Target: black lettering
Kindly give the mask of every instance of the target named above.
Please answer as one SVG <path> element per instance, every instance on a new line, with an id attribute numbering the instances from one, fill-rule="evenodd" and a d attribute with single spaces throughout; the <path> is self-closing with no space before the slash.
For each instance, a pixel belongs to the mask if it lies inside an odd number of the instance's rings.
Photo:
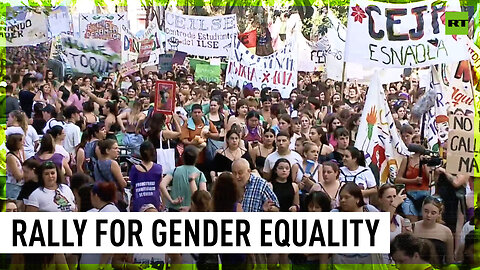
<path id="1" fill-rule="evenodd" d="M 368 28 L 370 36 L 376 40 L 379 40 L 383 38 L 384 36 L 384 31 L 382 30 L 377 31 L 379 32 L 375 32 L 375 22 L 371 13 L 374 11 L 381 15 L 381 12 L 379 7 L 374 5 L 370 5 L 365 8 L 365 10 L 369 17 L 368 24 Z"/>
<path id="2" fill-rule="evenodd" d="M 171 221 L 170 219 L 170 246 L 181 246 L 181 243 L 175 241 L 175 237 L 176 235 L 180 235 L 181 232 L 175 230 L 175 224 L 181 224 L 181 220 L 176 219 L 172 219 Z"/>
<path id="3" fill-rule="evenodd" d="M 48 223 L 48 230 L 47 235 L 48 233 L 47 240 L 48 246 L 51 247 L 60 246 L 60 243 L 58 242 L 54 242 L 53 239 L 53 220 L 51 220 L 49 219 L 47 223 Z M 64 233 L 66 233 L 65 230 L 64 231 L 63 229 Z"/>
<path id="4" fill-rule="evenodd" d="M 26 223 L 24 220 L 14 219 L 13 222 L 13 235 L 12 233 L 13 241 L 13 245 L 14 247 L 18 246 L 17 239 L 18 238 L 19 238 L 22 246 L 26 246 L 25 236 L 24 235 L 26 231 Z M 21 228 L 18 228 L 20 224 Z"/>
<path id="5" fill-rule="evenodd" d="M 417 40 L 421 39 L 424 35 L 424 22 L 423 13 L 427 8 L 426 4 L 425 6 L 423 6 L 412 8 L 412 13 L 415 14 L 417 23 L 417 30 L 413 29 L 412 28 L 409 32 L 411 41 L 412 40 Z"/>
<path id="6" fill-rule="evenodd" d="M 226 229 L 227 224 L 232 224 L 233 222 L 234 221 L 230 219 L 226 220 L 221 219 L 221 228 L 222 232 L 221 237 L 221 245 L 224 246 L 233 246 L 233 242 L 227 242 L 226 238 L 228 234 L 229 235 L 232 235 L 232 231 Z"/>
<path id="7" fill-rule="evenodd" d="M 456 20 L 449 20 L 448 23 L 448 27 L 459 27 L 458 22 L 460 21 Z"/>
<path id="8" fill-rule="evenodd" d="M 395 20 L 394 17 L 397 16 L 403 16 L 407 14 L 407 9 L 401 8 L 403 9 L 386 8 L 386 13 L 385 15 L 387 19 L 386 25 L 387 27 L 387 32 L 388 40 L 397 41 L 408 40 L 409 38 L 408 34 L 401 34 L 397 35 L 394 33 L 393 26 L 396 24 L 400 24 L 401 20 Z"/>
<path id="9" fill-rule="evenodd" d="M 288 241 L 289 237 L 289 225 L 287 221 L 283 219 L 281 219 L 277 221 L 275 225 L 275 241 L 277 245 L 281 247 L 288 246 L 290 245 Z M 280 226 L 283 225 L 285 232 L 284 238 L 282 239 L 280 239 Z"/>
<path id="10" fill-rule="evenodd" d="M 122 220 L 116 219 L 111 223 L 110 228 L 110 240 L 112 244 L 116 247 L 123 245 L 125 238 L 125 226 Z M 115 238 L 115 226 L 116 228 L 118 223 L 120 230 L 120 240 L 117 242 Z"/>
<path id="11" fill-rule="evenodd" d="M 363 223 L 363 220 L 357 219 L 352 219 L 351 218 L 350 223 L 354 225 L 354 244 L 355 246 L 359 246 L 359 224 Z"/>
<path id="12" fill-rule="evenodd" d="M 438 17 L 438 13 L 446 11 L 445 10 L 445 6 L 443 3 L 440 7 L 433 5 L 431 6 L 432 10 L 431 15 L 432 13 L 432 23 L 433 33 L 435 34 L 439 34 L 440 30 L 439 29 Z M 440 3 L 442 2 L 437 2 Z"/>
<path id="13" fill-rule="evenodd" d="M 302 219 L 301 222 L 301 228 L 298 228 L 298 224 L 296 219 L 293 223 L 293 232 L 293 242 L 296 246 L 300 246 L 301 247 L 305 245 L 306 241 L 307 227 L 306 220 Z M 301 240 L 298 239 L 299 235 L 301 238 Z"/>
<path id="14" fill-rule="evenodd" d="M 371 221 L 367 219 L 366 222 L 367 227 L 370 235 L 370 246 L 375 246 L 375 235 L 378 227 L 379 221 L 380 220 L 376 219 L 375 218 L 374 223 L 372 228 Z"/>
<path id="15" fill-rule="evenodd" d="M 250 225 L 248 221 L 246 220 L 240 219 L 242 220 L 237 220 L 236 227 L 237 234 L 236 245 L 238 247 L 242 246 L 240 238 L 243 237 L 243 239 L 246 247 L 247 246 L 251 246 L 249 241 L 248 234 L 250 230 Z M 241 225 L 245 225 L 245 229 L 243 230 L 241 229 Z"/>
<path id="16" fill-rule="evenodd" d="M 142 231 L 142 225 L 140 221 L 138 220 L 129 220 L 128 225 L 129 223 L 129 240 L 128 244 L 129 246 L 133 246 L 133 239 L 135 236 L 135 239 L 138 247 L 139 246 L 143 246 L 140 236 L 140 234 Z M 134 230 L 134 224 L 136 228 Z"/>
<path id="17" fill-rule="evenodd" d="M 34 223 L 32 230 L 32 234 L 30 239 L 29 246 L 34 246 L 35 242 L 38 241 L 39 241 L 41 246 L 43 247 L 46 246 L 44 239 L 40 221 L 39 220 L 35 220 Z"/>
<path id="18" fill-rule="evenodd" d="M 204 222 L 204 245 L 207 246 L 213 246 L 217 243 L 218 239 L 218 230 L 217 225 L 215 221 L 210 219 L 206 219 Z M 209 232 L 213 232 L 213 238 L 210 242 L 209 239 Z M 208 229 L 209 225 L 211 225 L 212 229 L 210 230 Z"/>
<path id="19" fill-rule="evenodd" d="M 371 44 L 369 44 L 369 50 L 370 56 L 370 60 L 377 61 L 379 60 L 372 58 L 374 50 L 372 50 L 372 47 L 377 47 L 377 45 Z"/>
<path id="20" fill-rule="evenodd" d="M 333 239 L 333 234 L 334 236 L 333 229 L 333 220 L 329 219 L 328 222 L 328 246 L 340 246 L 340 243 L 338 242 L 334 242 Z"/>
<path id="21" fill-rule="evenodd" d="M 347 225 L 348 221 L 347 220 L 343 220 L 342 222 L 343 226 L 342 239 L 343 240 L 342 245 L 346 247 L 348 244 L 347 240 L 348 240 L 347 236 L 348 232 L 347 231 Z"/>
<path id="22" fill-rule="evenodd" d="M 321 225 L 319 220 L 315 220 L 313 227 L 312 232 L 310 239 L 309 245 L 310 247 L 314 246 L 316 241 L 319 241 L 321 246 L 325 246 L 325 242 Z"/>
<path id="23" fill-rule="evenodd" d="M 67 230 L 65 229 L 63 230 L 62 231 L 62 246 L 74 246 L 74 244 L 73 242 L 69 242 L 68 243 Z M 66 228 L 67 228 L 68 224 L 68 220 L 64 219 L 62 221 L 63 228 Z M 74 221 L 76 221 L 75 219 Z"/>
<path id="24" fill-rule="evenodd" d="M 191 222 L 190 220 L 185 220 L 185 245 L 188 246 L 190 245 L 190 239 L 192 239 L 195 246 L 199 246 L 199 235 L 197 229 L 198 231 L 199 225 L 199 220 L 196 219 L 195 221 L 194 219 L 195 227 L 192 227 Z"/>
<path id="25" fill-rule="evenodd" d="M 267 231 L 265 227 L 266 224 L 270 224 L 273 222 L 270 220 L 261 220 L 261 246 L 264 247 L 272 246 L 272 242 L 266 242 L 265 240 L 265 236 L 270 235 L 271 235 L 271 231 Z"/>
<path id="26" fill-rule="evenodd" d="M 155 220 L 152 227 L 153 227 L 152 234 L 153 242 L 155 246 L 164 246 L 166 242 L 166 234 L 165 232 L 161 232 L 157 233 L 157 228 L 159 224 L 162 227 L 166 227 L 166 223 L 162 220 L 158 219 L 156 220 Z M 161 241 L 159 242 L 157 237 L 158 237 L 159 234 L 161 238 Z"/>
<path id="27" fill-rule="evenodd" d="M 102 224 L 107 224 L 108 222 L 108 221 L 104 219 L 99 219 L 101 220 L 97 220 L 96 225 L 96 229 L 97 233 L 96 238 L 96 246 L 99 247 L 101 246 L 101 235 L 106 235 L 107 233 L 107 232 L 102 230 L 101 227 Z"/>
<path id="28" fill-rule="evenodd" d="M 82 246 L 83 236 L 83 235 L 86 225 L 87 220 L 82 220 L 81 226 L 79 226 L 78 221 L 79 220 L 75 220 L 77 219 L 73 220 L 76 232 L 77 232 L 78 241 L 78 245 L 79 247 Z"/>

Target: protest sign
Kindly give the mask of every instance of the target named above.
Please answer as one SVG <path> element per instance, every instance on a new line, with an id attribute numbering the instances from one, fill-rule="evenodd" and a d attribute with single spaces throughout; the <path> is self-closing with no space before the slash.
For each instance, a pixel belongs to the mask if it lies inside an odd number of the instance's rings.
<path id="1" fill-rule="evenodd" d="M 255 54 L 256 52 L 257 38 L 257 33 L 256 29 L 251 31 L 239 34 L 238 37 L 241 42 L 250 50 L 252 54 Z"/>
<path id="2" fill-rule="evenodd" d="M 120 67 L 120 69 L 119 71 L 121 76 L 123 77 L 128 76 L 138 71 L 139 71 L 139 66 L 137 65 L 135 60 L 134 60 L 123 63 Z"/>
<path id="3" fill-rule="evenodd" d="M 394 67 L 419 67 L 443 63 L 451 63 L 467 59 L 466 46 L 455 41 L 454 36 L 445 34 L 445 28 L 444 15 L 446 11 L 460 11 L 460 6 L 458 0 L 439 1 L 431 0 L 405 4 L 398 4 L 377 2 L 373 3 L 367 0 L 351 0 L 348 15 L 348 24 L 346 54 L 346 61 L 351 62 L 356 62 L 371 66 Z"/>
<path id="4" fill-rule="evenodd" d="M 473 113 L 474 109 L 474 101 L 472 88 L 471 75 L 472 74 L 470 62 L 468 60 L 464 60 L 448 65 L 442 65 L 442 76 L 448 98 L 450 102 L 449 111 L 453 112 L 460 111 L 465 114 Z"/>
<path id="5" fill-rule="evenodd" d="M 328 45 L 327 37 L 322 37 L 319 41 L 315 42 L 309 41 L 304 37 L 302 33 L 297 33 L 297 39 L 298 53 L 300 57 L 298 57 L 298 70 L 301 71 L 311 72 L 316 71 L 324 71 L 327 60 L 326 57 L 327 54 L 326 49 Z"/>
<path id="6" fill-rule="evenodd" d="M 117 13 L 113 14 L 79 14 L 79 31 L 80 37 L 87 39 L 117 40 L 121 40 L 121 34 L 122 26 L 129 28 L 128 19 L 126 13 Z"/>
<path id="7" fill-rule="evenodd" d="M 146 40 L 151 40 L 153 43 L 152 51 L 150 53 L 150 57 L 145 65 L 148 66 L 158 65 L 160 55 L 164 54 L 165 52 L 164 44 L 165 34 L 159 29 L 158 24 L 156 20 L 152 20 L 154 21 L 150 21 L 149 25 L 145 31 L 143 39 Z"/>
<path id="8" fill-rule="evenodd" d="M 175 108 L 176 83 L 172 81 L 157 81 L 156 84 L 155 103 L 154 108 L 155 112 L 160 112 L 166 114 L 172 114 Z"/>
<path id="9" fill-rule="evenodd" d="M 231 46 L 231 40 L 238 34 L 236 14 L 221 16 L 193 16 L 177 14 L 169 12 L 165 12 L 165 28 L 167 49 L 170 50 L 186 52 L 192 55 L 209 56 L 228 56 L 228 50 Z"/>
<path id="10" fill-rule="evenodd" d="M 124 63 L 133 60 L 137 60 L 139 52 L 140 52 L 140 44 L 136 36 L 132 33 L 130 31 L 127 27 L 123 26 L 122 27 L 122 32 L 121 30 L 122 39 L 121 37 L 122 43 L 122 63 Z"/>
<path id="11" fill-rule="evenodd" d="M 243 87 L 247 83 L 252 83 L 255 88 L 262 89 L 265 87 L 271 87 L 271 89 L 278 89 L 283 98 L 288 98 L 292 90 L 297 87 L 297 46 L 293 40 L 286 45 L 282 50 L 268 56 L 260 56 L 252 55 L 248 49 L 237 39 L 234 39 L 233 44 L 234 45 L 230 52 L 229 62 L 227 68 L 225 81 L 226 85 Z"/>
<path id="12" fill-rule="evenodd" d="M 0 26 L 0 37 L 6 41 L 6 47 L 14 47 L 23 46 L 34 45 L 48 41 L 48 37 L 47 34 L 48 30 L 47 23 L 47 17 L 42 13 L 39 14 L 34 12 L 27 11 L 23 11 L 18 13 L 16 17 L 5 22 L 5 25 Z"/>
<path id="13" fill-rule="evenodd" d="M 119 41 L 109 41 L 103 40 L 78 38 L 66 35 L 62 35 L 59 44 L 57 44 L 57 48 L 69 63 L 74 73 L 104 75 L 117 70 L 120 64 L 121 59 L 120 56 L 120 46 L 118 46 Z"/>
<path id="14" fill-rule="evenodd" d="M 393 183 L 398 169 L 398 165 L 396 159 L 401 155 L 409 155 L 410 153 L 399 135 L 395 125 L 395 121 L 390 111 L 384 90 L 380 81 L 378 72 L 376 73 L 371 81 L 369 89 L 367 93 L 365 105 L 360 121 L 357 137 L 355 143 L 355 147 L 364 152 L 367 163 L 374 173 L 379 172 L 379 179 L 381 184 L 388 182 Z"/>
<path id="15" fill-rule="evenodd" d="M 449 137 L 447 153 L 447 164 L 446 171 L 452 174 L 466 174 L 472 176 L 477 175 L 480 171 L 479 164 L 480 160 L 479 159 L 480 141 L 474 138 L 474 133 L 479 132 L 479 120 L 472 117 L 467 117 L 454 115 L 450 117 L 450 124 L 451 128 L 449 132 Z M 473 123 L 477 120 L 477 124 Z"/>
<path id="16" fill-rule="evenodd" d="M 147 62 L 150 58 L 150 54 L 152 53 L 153 45 L 154 47 L 154 42 L 153 40 L 145 39 L 140 42 L 140 51 L 139 55 L 137 59 L 137 63 L 143 63 Z"/>
<path id="17" fill-rule="evenodd" d="M 199 64 L 196 65 L 195 74 L 195 81 L 197 81 L 201 80 L 207 82 L 211 82 L 220 83 L 221 81 L 220 77 L 221 71 L 220 65 Z"/>
<path id="18" fill-rule="evenodd" d="M 177 50 L 174 54 L 172 61 L 172 64 L 183 65 L 186 57 L 187 55 L 187 53 L 178 51 Z"/>
<path id="19" fill-rule="evenodd" d="M 53 37 L 57 36 L 61 34 L 73 34 L 73 26 L 71 18 L 68 7 L 64 6 L 58 6 L 52 10 L 49 14 L 48 18 L 49 34 Z"/>
<path id="20" fill-rule="evenodd" d="M 468 51 L 470 56 L 470 63 L 472 67 L 473 90 L 474 97 L 475 115 L 479 116 L 480 104 L 480 49 L 469 39 L 465 39 L 467 42 Z"/>
<path id="21" fill-rule="evenodd" d="M 159 56 L 159 68 L 162 73 L 166 72 L 167 71 L 172 71 L 172 61 L 174 54 L 173 52 L 169 52 L 165 54 Z"/>

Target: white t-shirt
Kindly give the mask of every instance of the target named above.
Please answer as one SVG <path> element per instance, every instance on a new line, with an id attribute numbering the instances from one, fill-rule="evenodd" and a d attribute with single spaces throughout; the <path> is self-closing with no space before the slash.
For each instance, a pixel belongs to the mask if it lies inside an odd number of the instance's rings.
<path id="1" fill-rule="evenodd" d="M 24 145 L 25 159 L 29 159 L 35 155 L 35 142 L 40 140 L 40 139 L 35 129 L 30 125 L 29 124 L 27 131 L 27 133 L 24 139 Z M 5 133 L 6 137 L 12 134 L 21 134 L 25 135 L 23 130 L 21 127 L 17 127 L 11 126 L 13 127 L 8 127 Z"/>
<path id="2" fill-rule="evenodd" d="M 75 147 L 80 143 L 81 139 L 81 131 L 79 127 L 73 123 L 66 123 L 64 127 L 64 131 L 66 135 L 63 144 L 63 146 L 68 153 L 73 154 L 75 153 Z"/>
<path id="3" fill-rule="evenodd" d="M 56 190 L 52 190 L 45 188 L 40 187 L 35 190 L 28 198 L 24 200 L 24 204 L 32 206 L 37 207 L 40 212 L 72 212 L 76 210 L 75 199 L 73 193 L 70 188 L 66 185 L 60 184 Z"/>
<path id="4" fill-rule="evenodd" d="M 289 155 L 283 156 L 279 155 L 278 151 L 275 151 L 267 156 L 263 170 L 263 172 L 268 173 L 270 173 L 274 166 L 277 160 L 281 158 L 284 158 L 288 160 L 292 166 L 297 163 L 301 163 L 303 162 L 303 158 L 296 152 L 292 151 L 291 150 Z"/>
<path id="5" fill-rule="evenodd" d="M 53 118 L 50 118 L 46 123 L 45 127 L 43 129 L 43 133 L 46 134 L 48 130 L 55 126 L 59 126 L 64 127 L 65 123 L 63 121 L 59 121 Z"/>
<path id="6" fill-rule="evenodd" d="M 360 166 L 354 171 L 350 171 L 346 166 L 340 168 L 340 177 L 339 175 L 340 182 L 353 182 L 357 184 L 362 190 L 370 189 L 371 188 L 376 187 L 376 180 L 370 168 Z M 365 203 L 369 204 L 369 198 L 364 198 Z"/>
<path id="7" fill-rule="evenodd" d="M 110 203 L 106 205 L 102 208 L 97 211 L 99 212 L 120 212 L 118 208 L 112 203 Z"/>

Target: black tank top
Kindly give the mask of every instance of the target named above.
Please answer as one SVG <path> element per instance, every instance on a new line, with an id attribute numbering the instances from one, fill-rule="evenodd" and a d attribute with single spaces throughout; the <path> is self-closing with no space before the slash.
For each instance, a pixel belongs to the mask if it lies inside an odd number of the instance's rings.
<path id="1" fill-rule="evenodd" d="M 291 182 L 279 183 L 275 181 L 274 181 L 273 183 L 272 181 L 273 189 L 273 190 L 276 195 L 280 205 L 280 211 L 283 212 L 288 212 L 290 207 L 294 204 L 293 203 L 295 192 Z"/>

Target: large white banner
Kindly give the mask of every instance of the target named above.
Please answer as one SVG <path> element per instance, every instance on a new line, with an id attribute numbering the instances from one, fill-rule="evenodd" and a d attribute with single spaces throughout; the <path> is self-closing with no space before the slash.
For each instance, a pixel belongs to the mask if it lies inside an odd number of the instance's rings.
<path id="1" fill-rule="evenodd" d="M 79 14 L 79 37 L 86 39 L 116 40 L 121 40 L 121 36 L 122 26 L 129 28 L 127 13 L 116 13 L 114 14 Z"/>
<path id="2" fill-rule="evenodd" d="M 297 87 L 297 46 L 293 40 L 281 50 L 268 56 L 257 56 L 252 54 L 237 37 L 233 41 L 233 47 L 230 53 L 229 61 L 226 72 L 225 84 L 232 86 L 238 86 L 241 88 L 248 83 L 252 83 L 254 87 L 261 89 L 265 87 L 270 87 L 273 89 L 278 89 L 283 98 L 288 98 L 292 90 Z"/>
<path id="3" fill-rule="evenodd" d="M 72 34 L 73 32 L 73 27 L 71 17 L 67 6 L 58 6 L 50 12 L 48 17 L 49 31 L 50 35 L 53 37 L 57 36 L 63 33 L 64 34 Z"/>
<path id="4" fill-rule="evenodd" d="M 399 166 L 395 160 L 401 155 L 409 155 L 410 153 L 404 143 L 401 139 L 396 128 L 394 120 L 389 108 L 385 93 L 379 78 L 379 73 L 376 73 L 373 77 L 368 90 L 365 104 L 360 121 L 359 131 L 356 138 L 355 147 L 364 151 L 367 164 L 373 169 L 379 171 L 380 177 L 380 183 L 384 183 L 389 182 L 393 183 Z"/>
<path id="5" fill-rule="evenodd" d="M 457 43 L 453 35 L 445 35 L 445 21 L 444 17 L 446 11 L 460 11 L 460 6 L 458 0 L 439 1 L 430 0 L 406 4 L 398 4 L 375 2 L 364 0 L 351 0 L 348 15 L 348 24 L 346 54 L 346 60 L 350 62 L 356 62 L 371 66 L 394 67 L 421 67 L 435 64 L 456 62 L 467 59 L 466 45 Z"/>
<path id="6" fill-rule="evenodd" d="M 0 27 L 0 38 L 5 39 L 7 47 L 13 47 L 33 45 L 48 41 L 48 34 L 47 17 L 42 13 L 39 14 L 34 12 L 21 12 L 14 18 L 6 21 L 6 25 Z"/>
<path id="7" fill-rule="evenodd" d="M 119 42 L 113 40 L 109 41 L 96 39 L 89 39 L 77 38 L 72 36 L 62 35 L 59 40 L 59 44 L 56 44 L 56 50 L 64 57 L 60 57 L 66 60 L 70 65 L 74 73 L 89 74 L 106 75 L 110 72 L 116 71 L 120 65 L 121 59 L 121 48 Z"/>
<path id="8" fill-rule="evenodd" d="M 123 26 L 121 32 L 122 38 L 121 37 L 122 42 L 122 64 L 130 61 L 135 60 L 136 62 L 139 52 L 140 48 L 140 44 L 138 39 L 127 27 Z"/>
<path id="9" fill-rule="evenodd" d="M 206 56 L 228 56 L 228 50 L 231 46 L 232 38 L 237 36 L 238 32 L 236 14 L 229 15 L 205 17 L 206 16 L 194 16 L 184 15 L 167 12 L 165 14 L 165 30 L 167 42 L 167 50 L 180 51 L 185 52 L 191 55 Z"/>
<path id="10" fill-rule="evenodd" d="M 144 36 L 144 40 L 152 40 L 153 42 L 153 47 L 148 62 L 144 65 L 147 66 L 158 65 L 159 63 L 159 56 L 165 53 L 164 43 L 165 37 L 165 33 L 161 31 L 158 25 L 157 20 L 152 20 L 154 21 L 150 21 L 149 25 L 145 31 Z"/>

